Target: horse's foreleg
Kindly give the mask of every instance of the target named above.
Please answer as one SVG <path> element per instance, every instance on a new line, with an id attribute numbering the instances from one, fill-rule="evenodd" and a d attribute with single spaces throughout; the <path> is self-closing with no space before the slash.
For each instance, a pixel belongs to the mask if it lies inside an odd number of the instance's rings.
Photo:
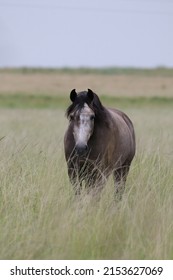
<path id="1" fill-rule="evenodd" d="M 87 190 L 88 193 L 92 193 L 93 196 L 97 195 L 101 192 L 103 188 L 106 183 L 106 177 L 100 170 L 96 169 L 97 170 L 90 170 L 90 172 L 88 172 L 88 176 L 86 176 L 85 181 L 85 186 Z"/>

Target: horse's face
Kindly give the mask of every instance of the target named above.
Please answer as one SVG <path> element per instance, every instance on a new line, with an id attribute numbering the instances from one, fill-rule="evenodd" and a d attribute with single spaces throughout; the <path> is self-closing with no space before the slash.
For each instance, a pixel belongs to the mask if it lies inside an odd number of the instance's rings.
<path id="1" fill-rule="evenodd" d="M 71 114 L 70 117 L 71 121 L 73 125 L 73 134 L 75 142 L 75 149 L 78 155 L 83 155 L 87 152 L 88 148 L 88 141 L 90 138 L 93 132 L 94 128 L 94 121 L 95 115 L 92 109 L 85 103 L 83 108 L 81 110 Z"/>

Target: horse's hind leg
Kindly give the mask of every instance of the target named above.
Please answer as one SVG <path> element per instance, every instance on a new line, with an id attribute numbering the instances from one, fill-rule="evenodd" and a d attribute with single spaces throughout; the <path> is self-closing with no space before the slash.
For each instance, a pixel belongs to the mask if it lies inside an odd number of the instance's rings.
<path id="1" fill-rule="evenodd" d="M 68 174 L 69 178 L 74 190 L 75 194 L 75 195 L 79 195 L 81 191 L 82 185 L 82 184 L 79 179 L 78 176 L 79 178 L 78 174 L 74 168 L 68 168 Z"/>
<path id="2" fill-rule="evenodd" d="M 130 165 L 123 165 L 123 166 L 115 170 L 113 174 L 114 178 L 115 190 L 115 194 L 118 199 L 121 199 L 125 188 L 125 185 L 127 177 L 129 171 Z"/>

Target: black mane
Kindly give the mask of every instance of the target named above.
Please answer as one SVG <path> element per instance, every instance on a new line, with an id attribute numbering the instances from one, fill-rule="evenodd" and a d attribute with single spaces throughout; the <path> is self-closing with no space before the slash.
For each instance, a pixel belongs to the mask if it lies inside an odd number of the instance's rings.
<path id="1" fill-rule="evenodd" d="M 105 120 L 105 109 L 98 97 L 97 94 L 93 93 L 93 98 L 92 102 L 88 96 L 88 92 L 87 91 L 83 91 L 78 93 L 76 98 L 72 104 L 67 108 L 66 113 L 68 119 L 71 113 L 82 109 L 83 108 L 85 103 L 94 111 L 96 120 L 101 120 L 99 119 Z"/>

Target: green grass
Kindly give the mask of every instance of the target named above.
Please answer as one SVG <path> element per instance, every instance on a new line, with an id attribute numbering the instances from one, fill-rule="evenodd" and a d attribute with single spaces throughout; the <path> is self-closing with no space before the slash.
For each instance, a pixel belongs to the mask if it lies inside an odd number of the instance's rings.
<path id="1" fill-rule="evenodd" d="M 66 98 L 62 96 L 40 95 L 36 94 L 28 94 L 18 93 L 10 95 L 11 94 L 4 93 L 6 94 L 0 94 L 0 107 L 3 108 L 22 108 L 20 109 L 35 108 L 63 108 L 67 107 L 68 102 L 67 98 Z"/>
<path id="2" fill-rule="evenodd" d="M 0 259 L 173 259 L 173 176 L 172 172 L 173 162 L 172 146 L 173 140 L 173 129 L 172 125 L 173 113 L 171 106 L 163 106 L 158 104 L 158 106 L 138 108 L 138 106 L 130 106 L 126 108 L 126 112 L 134 122 L 137 138 L 137 152 L 131 168 L 123 198 L 119 203 L 115 202 L 113 194 L 114 189 L 111 177 L 104 189 L 99 200 L 83 192 L 80 198 L 76 198 L 68 179 L 63 150 L 63 135 L 68 123 L 64 116 L 64 110 L 59 108 L 55 109 L 0 109 L 0 147 L 1 151 L 0 174 Z"/>
<path id="3" fill-rule="evenodd" d="M 43 95 L 33 94 L 15 93 L 11 94 L 5 93 L 1 93 L 0 96 L 0 108 L 36 108 L 64 108 L 64 109 L 68 106 L 70 101 L 68 99 L 66 94 L 56 95 L 58 96 L 52 95 Z M 102 101 L 104 105 L 118 107 L 145 106 L 151 106 L 149 107 L 161 105 L 164 106 L 173 106 L 173 97 L 117 97 L 102 95 L 104 96 L 99 96 Z"/>

